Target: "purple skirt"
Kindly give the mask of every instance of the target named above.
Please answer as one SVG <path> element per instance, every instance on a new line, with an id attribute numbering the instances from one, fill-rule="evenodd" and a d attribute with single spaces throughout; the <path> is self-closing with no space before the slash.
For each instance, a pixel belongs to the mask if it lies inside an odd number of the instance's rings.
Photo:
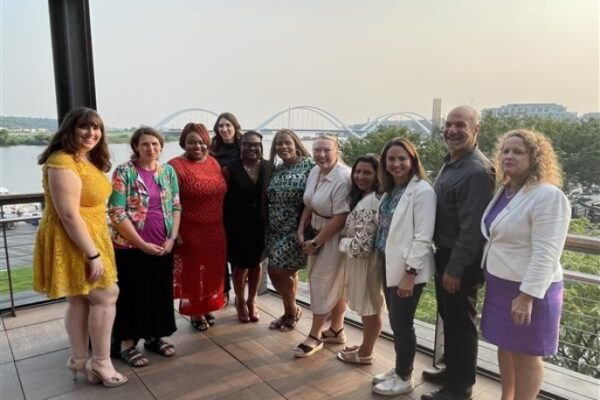
<path id="1" fill-rule="evenodd" d="M 530 325 L 517 326 L 513 323 L 511 315 L 511 306 L 513 299 L 518 296 L 520 283 L 499 278 L 489 273 L 486 267 L 485 272 L 486 290 L 481 321 L 481 331 L 484 338 L 489 342 L 496 345 L 503 350 L 535 356 L 548 356 L 556 354 L 558 346 L 559 329 L 563 298 L 563 281 L 551 283 L 543 299 L 534 298 Z"/>

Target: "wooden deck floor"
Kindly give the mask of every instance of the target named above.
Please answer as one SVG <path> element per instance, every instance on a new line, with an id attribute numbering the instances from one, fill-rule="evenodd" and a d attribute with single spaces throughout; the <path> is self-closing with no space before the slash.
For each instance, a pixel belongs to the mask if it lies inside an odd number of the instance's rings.
<path id="1" fill-rule="evenodd" d="M 170 360 L 149 353 L 150 366 L 133 370 L 121 361 L 114 362 L 117 369 L 128 376 L 129 382 L 121 387 L 110 389 L 88 383 L 81 378 L 74 382 L 69 372 L 64 366 L 68 357 L 68 342 L 63 323 L 65 303 L 46 305 L 19 311 L 17 317 L 3 317 L 0 329 L 0 399 L 128 399 L 255 399 L 259 400 L 280 399 L 383 399 L 371 391 L 371 376 L 393 367 L 394 354 L 392 341 L 380 338 L 376 347 L 376 360 L 373 365 L 357 367 L 339 362 L 334 355 L 342 345 L 329 346 L 308 359 L 294 359 L 292 350 L 303 338 L 310 328 L 310 311 L 306 309 L 296 331 L 285 333 L 267 330 L 269 322 L 281 313 L 281 302 L 277 297 L 267 294 L 259 298 L 261 321 L 255 324 L 241 324 L 237 322 L 233 305 L 217 312 L 217 324 L 205 333 L 196 332 L 184 317 L 177 315 L 178 330 L 171 338 L 177 349 L 177 355 Z M 431 365 L 431 358 L 418 352 L 415 367 L 416 388 L 410 395 L 395 397 L 399 399 L 419 399 L 421 394 L 433 390 L 435 386 L 421 381 L 421 371 Z M 498 399 L 501 395 L 499 382 L 479 376 L 474 392 L 474 399 Z M 359 343 L 361 330 L 347 325 L 346 330 L 350 343 Z"/>

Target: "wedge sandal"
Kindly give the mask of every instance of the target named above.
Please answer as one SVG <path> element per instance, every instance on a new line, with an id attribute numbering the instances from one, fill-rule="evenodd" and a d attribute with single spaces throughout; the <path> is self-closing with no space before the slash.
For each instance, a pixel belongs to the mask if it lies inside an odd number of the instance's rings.
<path id="1" fill-rule="evenodd" d="M 344 329 L 343 326 L 340 330 L 337 331 L 333 331 L 330 327 L 328 330 L 324 331 L 321 332 L 322 340 L 325 343 L 329 343 L 342 344 L 346 343 L 346 337 L 344 333 Z"/>
<path id="2" fill-rule="evenodd" d="M 296 348 L 294 352 L 296 358 L 304 358 L 309 357 L 323 348 L 323 341 L 309 334 L 308 338 L 311 338 L 318 343 L 314 346 L 310 346 L 304 343 L 300 343 Z"/>

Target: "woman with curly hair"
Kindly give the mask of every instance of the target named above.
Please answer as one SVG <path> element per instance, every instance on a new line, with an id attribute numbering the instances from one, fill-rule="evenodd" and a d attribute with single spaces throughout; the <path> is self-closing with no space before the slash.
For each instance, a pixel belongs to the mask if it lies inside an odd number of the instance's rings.
<path id="1" fill-rule="evenodd" d="M 569 202 L 559 187 L 561 180 L 560 168 L 550 141 L 542 133 L 525 130 L 514 130 L 505 134 L 498 142 L 496 156 L 497 179 L 501 187 L 488 206 L 482 218 L 482 232 L 488 241 L 484 252 L 483 263 L 487 287 L 482 315 L 481 330 L 486 340 L 498 346 L 498 357 L 502 388 L 502 399 L 536 399 L 543 381 L 543 357 L 557 353 L 559 327 L 563 294 L 563 277 L 560 261 L 561 252 L 567 235 L 571 211 Z"/>

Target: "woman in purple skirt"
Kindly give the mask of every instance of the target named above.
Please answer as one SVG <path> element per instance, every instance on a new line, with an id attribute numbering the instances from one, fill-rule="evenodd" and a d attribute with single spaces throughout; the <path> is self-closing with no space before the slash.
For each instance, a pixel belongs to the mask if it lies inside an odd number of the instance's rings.
<path id="1" fill-rule="evenodd" d="M 482 232 L 488 241 L 483 258 L 487 288 L 484 304 L 481 325 L 482 333 L 486 340 L 498 346 L 498 358 L 502 384 L 502 400 L 535 399 L 543 382 L 543 357 L 557 353 L 559 327 L 563 293 L 562 273 L 560 258 L 568 230 L 570 218 L 570 204 L 563 192 L 558 188 L 561 182 L 560 167 L 550 141 L 541 133 L 524 130 L 515 130 L 505 134 L 498 142 L 496 159 L 497 175 L 501 187 L 483 215 Z"/>

